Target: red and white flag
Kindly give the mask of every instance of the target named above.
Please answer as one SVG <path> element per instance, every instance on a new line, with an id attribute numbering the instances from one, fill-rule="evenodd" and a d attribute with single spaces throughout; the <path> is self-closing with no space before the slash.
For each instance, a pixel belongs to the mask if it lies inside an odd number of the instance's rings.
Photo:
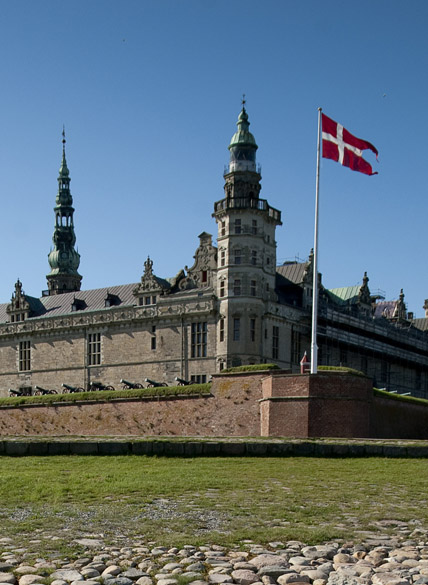
<path id="1" fill-rule="evenodd" d="M 356 171 L 369 175 L 377 174 L 377 172 L 373 172 L 372 167 L 362 156 L 362 151 L 368 149 L 375 153 L 377 159 L 378 151 L 370 142 L 355 137 L 340 124 L 332 120 L 324 114 L 322 114 L 322 157 L 334 160 Z"/>

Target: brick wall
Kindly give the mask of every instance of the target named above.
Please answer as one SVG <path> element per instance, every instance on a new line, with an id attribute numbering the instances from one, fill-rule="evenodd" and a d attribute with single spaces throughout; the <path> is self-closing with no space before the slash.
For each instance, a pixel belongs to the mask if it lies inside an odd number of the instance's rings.
<path id="1" fill-rule="evenodd" d="M 269 436 L 320 437 L 324 436 L 339 437 L 368 437 L 370 408 L 372 393 L 372 384 L 370 379 L 341 372 L 321 372 L 316 375 L 273 375 L 263 380 L 263 400 L 261 404 L 261 435 Z"/>
<path id="2" fill-rule="evenodd" d="M 370 416 L 370 436 L 378 438 L 424 439 L 428 438 L 428 406 L 396 400 L 375 395 L 373 399 Z"/>

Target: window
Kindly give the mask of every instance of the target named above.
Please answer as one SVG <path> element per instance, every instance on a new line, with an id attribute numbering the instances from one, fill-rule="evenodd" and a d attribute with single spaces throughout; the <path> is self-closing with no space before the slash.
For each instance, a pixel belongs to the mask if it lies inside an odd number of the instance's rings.
<path id="1" fill-rule="evenodd" d="M 255 342 L 256 328 L 256 320 L 255 318 L 251 318 L 250 321 L 250 338 L 251 342 Z"/>
<path id="2" fill-rule="evenodd" d="M 203 375 L 191 375 L 190 379 L 192 383 L 201 384 L 206 383 L 207 377 L 204 373 Z"/>
<path id="3" fill-rule="evenodd" d="M 252 265 L 256 265 L 257 263 L 257 252 L 256 250 L 252 250 L 251 255 L 251 263 Z"/>
<path id="4" fill-rule="evenodd" d="M 219 295 L 220 297 L 224 297 L 225 295 L 225 281 L 223 280 L 221 281 L 220 282 L 220 291 Z"/>
<path id="5" fill-rule="evenodd" d="M 224 341 L 225 325 L 225 320 L 223 317 L 221 320 L 220 318 L 219 329 L 219 341 L 222 342 Z"/>
<path id="6" fill-rule="evenodd" d="M 191 328 L 191 357 L 206 357 L 207 353 L 207 322 L 203 322 L 201 323 L 192 323 Z"/>
<path id="7" fill-rule="evenodd" d="M 28 341 L 23 341 L 19 342 L 19 371 L 29 371 L 31 368 L 31 343 L 28 339 Z"/>
<path id="8" fill-rule="evenodd" d="M 156 303 L 156 296 L 147 296 L 143 298 L 140 298 L 140 305 L 155 305 Z"/>
<path id="9" fill-rule="evenodd" d="M 257 220 L 252 220 L 252 224 L 251 229 L 252 234 L 256 235 L 257 233 Z"/>
<path id="10" fill-rule="evenodd" d="M 256 288 L 257 284 L 255 280 L 251 280 L 250 283 L 250 295 L 252 296 L 256 296 Z"/>
<path id="11" fill-rule="evenodd" d="M 346 366 L 347 364 L 347 349 L 345 348 L 340 348 L 340 353 L 339 358 L 340 366 Z"/>
<path id="12" fill-rule="evenodd" d="M 223 220 L 222 219 L 220 226 L 220 234 L 221 236 L 225 236 L 226 230 L 226 222 Z"/>
<path id="13" fill-rule="evenodd" d="M 225 250 L 221 250 L 220 255 L 220 264 L 222 267 L 225 266 L 226 253 Z"/>
<path id="14" fill-rule="evenodd" d="M 241 234 L 242 230 L 241 219 L 235 219 L 234 226 L 234 233 L 237 234 Z"/>
<path id="15" fill-rule="evenodd" d="M 85 309 L 87 305 L 86 306 L 86 302 L 82 299 L 78 299 L 74 298 L 71 308 L 72 312 L 74 312 Z"/>
<path id="16" fill-rule="evenodd" d="M 273 326 L 272 335 L 272 358 L 274 359 L 278 359 L 279 355 L 279 327 L 277 326 Z"/>
<path id="17" fill-rule="evenodd" d="M 101 362 L 101 333 L 89 333 L 88 336 L 88 365 L 99 365 Z"/>
<path id="18" fill-rule="evenodd" d="M 234 263 L 237 264 L 241 264 L 241 249 L 235 249 L 234 252 Z"/>
<path id="19" fill-rule="evenodd" d="M 151 335 L 152 333 L 151 342 L 151 350 L 156 350 L 156 327 L 154 324 L 151 329 Z"/>
<path id="20" fill-rule="evenodd" d="M 207 270 L 203 270 L 202 273 L 201 278 L 201 282 L 203 283 L 207 283 L 208 279 Z"/>
<path id="21" fill-rule="evenodd" d="M 292 330 L 291 343 L 291 349 L 292 353 L 291 358 L 292 363 L 296 364 L 300 364 L 301 356 L 301 333 L 294 330 Z"/>
<path id="22" fill-rule="evenodd" d="M 241 294 L 241 280 L 239 279 L 235 279 L 234 282 L 233 291 L 234 289 L 234 296 L 240 296 Z"/>
<path id="23" fill-rule="evenodd" d="M 240 341 L 240 318 L 234 318 L 233 321 L 233 340 L 236 341 Z"/>

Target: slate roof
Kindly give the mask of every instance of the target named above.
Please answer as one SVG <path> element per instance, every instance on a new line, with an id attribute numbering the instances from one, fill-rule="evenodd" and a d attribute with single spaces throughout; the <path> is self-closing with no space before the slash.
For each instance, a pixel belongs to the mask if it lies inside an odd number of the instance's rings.
<path id="1" fill-rule="evenodd" d="M 424 317 L 425 318 L 418 318 L 411 320 L 411 325 L 418 329 L 422 331 L 428 331 L 428 318 Z"/>
<path id="2" fill-rule="evenodd" d="M 303 275 L 309 263 L 304 263 L 290 262 L 276 267 L 276 272 L 291 282 L 295 284 L 299 284 L 303 282 Z"/>
<path id="3" fill-rule="evenodd" d="M 82 309 L 78 312 L 85 312 L 97 310 L 107 310 L 110 308 L 105 306 L 105 299 L 109 293 L 118 297 L 118 302 L 116 306 L 132 306 L 136 304 L 136 299 L 133 294 L 133 290 L 139 285 L 136 283 L 124 285 L 112 286 L 96 289 L 83 291 L 79 291 L 49 296 L 38 298 L 26 296 L 31 308 L 33 316 L 29 319 L 36 319 L 42 317 L 52 317 L 60 315 L 64 315 L 72 313 L 72 304 L 75 299 L 81 302 Z M 10 321 L 10 317 L 6 314 L 6 309 L 9 303 L 0 304 L 0 323 L 4 323 Z"/>
<path id="4" fill-rule="evenodd" d="M 392 301 L 378 301 L 375 306 L 374 315 L 375 318 L 379 318 L 383 317 L 392 318 L 396 309 L 397 303 L 397 299 Z"/>

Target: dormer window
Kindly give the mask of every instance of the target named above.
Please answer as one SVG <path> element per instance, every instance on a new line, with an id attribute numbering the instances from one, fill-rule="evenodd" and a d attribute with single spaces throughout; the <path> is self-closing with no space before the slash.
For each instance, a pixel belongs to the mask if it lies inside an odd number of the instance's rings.
<path id="1" fill-rule="evenodd" d="M 107 296 L 105 297 L 104 302 L 105 307 L 109 307 L 118 305 L 122 302 L 119 296 L 107 292 Z"/>
<path id="2" fill-rule="evenodd" d="M 144 297 L 140 297 L 139 302 L 140 305 L 150 306 L 152 305 L 156 305 L 157 301 L 157 299 L 156 295 L 148 295 Z"/>
<path id="3" fill-rule="evenodd" d="M 75 297 L 71 306 L 71 311 L 74 312 L 82 310 L 86 308 L 87 307 L 86 302 L 82 299 L 77 299 Z"/>

